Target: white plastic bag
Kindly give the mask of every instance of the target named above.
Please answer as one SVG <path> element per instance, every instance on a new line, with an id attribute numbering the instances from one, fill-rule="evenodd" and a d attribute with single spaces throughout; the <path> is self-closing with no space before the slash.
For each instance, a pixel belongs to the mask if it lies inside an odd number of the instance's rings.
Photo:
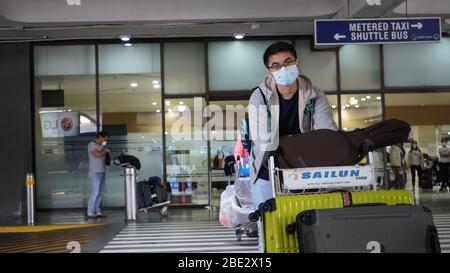
<path id="1" fill-rule="evenodd" d="M 230 185 L 228 186 L 227 186 L 224 192 L 222 192 L 220 199 L 220 201 L 219 222 L 224 226 L 229 228 L 233 228 L 237 226 L 232 218 L 233 217 L 232 212 L 233 209 L 231 204 L 235 200 L 235 196 L 234 185 Z"/>
<path id="2" fill-rule="evenodd" d="M 249 208 L 244 206 L 239 206 L 237 199 L 236 199 L 231 202 L 231 216 L 232 222 L 235 226 L 233 227 L 237 227 L 238 225 L 245 226 L 246 226 L 251 223 L 249 219 L 249 214 L 255 211 L 254 207 Z"/>
<path id="3" fill-rule="evenodd" d="M 226 190 L 221 194 L 220 206 L 219 219 L 220 223 L 226 227 L 231 228 L 235 228 L 239 226 L 246 226 L 251 223 L 248 217 L 250 213 L 254 212 L 255 208 L 254 207 L 250 189 L 251 187 L 249 178 L 238 178 L 234 185 L 227 186 Z"/>
<path id="4" fill-rule="evenodd" d="M 235 190 L 236 196 L 241 206 L 244 207 L 251 212 L 255 211 L 254 204 L 251 193 L 251 182 L 250 178 L 246 178 L 240 177 L 242 178 L 237 178 L 235 182 Z"/>

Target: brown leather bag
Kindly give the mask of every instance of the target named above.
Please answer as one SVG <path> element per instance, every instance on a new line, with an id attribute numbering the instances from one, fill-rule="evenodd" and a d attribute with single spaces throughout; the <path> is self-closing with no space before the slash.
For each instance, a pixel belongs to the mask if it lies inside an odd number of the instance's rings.
<path id="1" fill-rule="evenodd" d="M 392 119 L 380 122 L 369 127 L 355 130 L 351 132 L 338 131 L 338 132 L 326 129 L 321 129 L 302 134 L 290 135 L 280 137 L 280 141 L 279 146 L 275 153 L 276 165 L 281 168 L 299 168 L 310 167 L 333 166 L 345 166 L 357 164 L 370 151 L 398 143 L 407 141 L 411 129 L 408 123 L 400 120 Z"/>

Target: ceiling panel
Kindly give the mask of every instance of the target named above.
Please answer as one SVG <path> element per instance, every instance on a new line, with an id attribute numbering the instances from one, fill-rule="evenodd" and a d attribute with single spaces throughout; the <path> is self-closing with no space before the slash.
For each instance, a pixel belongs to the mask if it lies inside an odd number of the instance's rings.
<path id="1" fill-rule="evenodd" d="M 445 19 L 450 19 L 450 0 L 407 0 L 407 6 L 405 0 L 380 0 L 381 5 L 373 5 L 378 1 L 354 0 L 244 0 L 104 0 L 93 1 L 80 0 L 81 5 L 70 6 L 66 2 L 75 2 L 79 0 L 2 0 L 0 4 L 0 42 L 28 40 L 32 41 L 78 39 L 108 39 L 115 38 L 124 33 L 143 38 L 162 37 L 200 37 L 231 36 L 236 32 L 243 32 L 250 36 L 308 35 L 313 34 L 313 20 L 327 18 L 393 17 L 416 16 L 441 16 L 443 20 L 443 31 L 450 31 L 450 22 L 445 24 Z"/>

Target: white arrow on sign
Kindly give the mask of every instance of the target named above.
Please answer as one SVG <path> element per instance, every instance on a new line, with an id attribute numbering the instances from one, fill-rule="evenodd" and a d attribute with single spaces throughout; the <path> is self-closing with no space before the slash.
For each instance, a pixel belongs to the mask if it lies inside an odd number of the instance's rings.
<path id="1" fill-rule="evenodd" d="M 418 24 L 412 24 L 411 27 L 414 27 L 418 29 L 422 29 L 423 25 L 421 22 L 416 23 Z"/>
<path id="2" fill-rule="evenodd" d="M 338 40 L 343 39 L 347 37 L 345 35 L 341 35 L 338 33 L 337 32 L 334 36 L 334 39 L 340 41 Z"/>

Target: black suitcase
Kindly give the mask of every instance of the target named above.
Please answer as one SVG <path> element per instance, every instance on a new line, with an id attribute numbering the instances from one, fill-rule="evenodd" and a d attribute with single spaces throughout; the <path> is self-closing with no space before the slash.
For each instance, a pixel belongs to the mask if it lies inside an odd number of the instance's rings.
<path id="1" fill-rule="evenodd" d="M 365 205 L 334 209 L 308 210 L 297 215 L 296 223 L 300 252 L 307 253 L 430 253 L 440 253 L 440 245 L 437 232 L 431 212 L 427 208 L 419 206 L 405 205 L 390 206 L 378 205 L 369 206 Z"/>
<path id="2" fill-rule="evenodd" d="M 162 184 L 160 178 L 155 176 L 156 177 L 151 177 L 147 180 L 141 181 L 136 183 L 136 190 L 138 209 L 147 208 L 152 206 L 158 203 L 164 202 L 168 200 L 168 196 L 166 190 Z"/>
<path id="3" fill-rule="evenodd" d="M 432 170 L 429 168 L 423 168 L 419 176 L 419 186 L 423 189 L 432 189 L 433 187 L 432 174 Z"/>
<path id="4" fill-rule="evenodd" d="M 152 184 L 148 182 L 150 181 L 145 180 L 137 183 L 140 184 L 141 184 L 143 200 L 143 208 L 149 207 L 152 206 L 154 202 L 152 196 Z"/>
<path id="5" fill-rule="evenodd" d="M 151 184 L 150 188 L 151 186 L 152 199 L 154 203 L 161 203 L 167 201 L 167 194 L 165 188 L 160 184 Z"/>
<path id="6" fill-rule="evenodd" d="M 166 190 L 163 185 L 160 177 L 158 176 L 151 176 L 153 177 L 149 177 L 148 182 L 150 186 L 150 189 L 153 203 L 160 203 L 164 202 L 168 200 L 168 198 Z"/>

